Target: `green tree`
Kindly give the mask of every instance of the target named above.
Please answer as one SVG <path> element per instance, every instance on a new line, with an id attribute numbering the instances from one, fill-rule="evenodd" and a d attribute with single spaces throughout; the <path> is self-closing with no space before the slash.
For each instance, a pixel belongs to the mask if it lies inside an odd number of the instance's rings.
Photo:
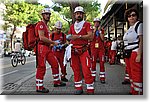
<path id="1" fill-rule="evenodd" d="M 70 26 L 71 23 L 74 23 L 75 20 L 73 12 L 74 12 L 75 7 L 79 6 L 79 0 L 74 1 L 70 0 L 63 0 L 65 1 L 57 0 L 51 0 L 56 4 L 53 8 L 54 11 L 61 12 L 62 16 L 63 15 L 65 16 L 63 17 L 65 21 L 66 20 Z"/>
<path id="2" fill-rule="evenodd" d="M 73 14 L 75 7 L 80 5 L 84 8 L 85 12 L 85 20 L 90 21 L 88 22 L 92 22 L 95 17 L 100 17 L 101 8 L 100 10 L 100 8 L 101 4 L 97 2 L 99 1 L 95 0 L 91 0 L 87 1 L 79 0 L 71 1 L 73 0 L 67 0 L 63 1 L 57 0 L 51 0 L 55 3 L 55 7 L 54 5 L 53 10 L 59 12 L 62 16 L 63 14 L 63 19 L 67 21 L 69 25 L 72 23 L 74 23 L 74 12 Z"/>
<path id="3" fill-rule="evenodd" d="M 62 32 L 63 31 L 65 33 L 69 32 L 68 31 L 68 29 L 67 29 L 69 25 L 68 24 L 58 12 L 51 11 L 52 13 L 50 18 L 50 22 L 48 24 L 50 30 L 54 30 L 55 26 L 54 26 L 57 21 L 61 21 L 63 24 Z"/>
<path id="4" fill-rule="evenodd" d="M 12 34 L 10 34 L 11 44 L 11 51 L 12 49 L 12 41 L 14 34 L 16 30 L 16 27 L 21 26 L 25 26 L 30 23 L 34 23 L 38 21 L 40 18 L 39 11 L 40 13 L 41 9 L 43 9 L 43 6 L 37 4 L 33 4 L 22 1 L 16 1 L 12 2 L 9 0 L 6 1 L 5 3 L 4 1 L 6 8 L 4 15 L 3 14 L 4 18 L 3 16 L 4 21 L 9 22 L 9 26 L 10 24 L 13 29 L 12 32 Z"/>

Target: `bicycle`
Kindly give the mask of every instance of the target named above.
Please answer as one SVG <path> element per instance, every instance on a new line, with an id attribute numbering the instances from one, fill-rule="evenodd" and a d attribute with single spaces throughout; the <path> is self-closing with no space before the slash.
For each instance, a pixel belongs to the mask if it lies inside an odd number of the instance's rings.
<path id="1" fill-rule="evenodd" d="M 13 52 L 11 55 L 11 63 L 13 67 L 17 67 L 18 63 L 22 63 L 20 64 L 24 65 L 26 61 L 26 58 L 24 54 L 26 53 L 18 52 Z"/>

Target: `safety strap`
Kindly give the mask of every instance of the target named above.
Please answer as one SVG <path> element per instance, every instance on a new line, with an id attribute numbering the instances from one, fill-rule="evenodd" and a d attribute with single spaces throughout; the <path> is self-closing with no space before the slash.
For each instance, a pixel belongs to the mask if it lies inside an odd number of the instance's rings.
<path id="1" fill-rule="evenodd" d="M 136 24 L 135 29 L 136 34 L 139 26 L 140 23 L 141 25 L 142 21 L 140 21 Z"/>
<path id="2" fill-rule="evenodd" d="M 63 41 L 64 43 L 65 38 L 64 37 L 64 33 L 62 33 Z M 52 40 L 54 40 L 54 33 L 52 33 Z"/>
<path id="3" fill-rule="evenodd" d="M 128 50 L 134 50 L 140 47 L 138 46 L 135 47 L 131 49 L 125 49 Z"/>
<path id="4" fill-rule="evenodd" d="M 135 42 L 131 43 L 127 43 L 129 44 L 124 46 L 125 47 L 131 45 L 139 44 L 139 42 Z"/>

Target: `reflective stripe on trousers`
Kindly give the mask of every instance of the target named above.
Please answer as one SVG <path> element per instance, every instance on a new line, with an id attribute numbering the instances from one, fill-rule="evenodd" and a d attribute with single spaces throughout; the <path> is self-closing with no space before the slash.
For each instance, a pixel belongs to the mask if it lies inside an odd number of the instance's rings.
<path id="1" fill-rule="evenodd" d="M 125 74 L 125 80 L 129 80 L 129 74 Z"/>
<path id="2" fill-rule="evenodd" d="M 87 86 L 87 90 L 90 89 L 94 89 L 94 82 L 91 84 L 86 84 Z"/>
<path id="3" fill-rule="evenodd" d="M 53 74 L 54 81 L 58 81 L 59 79 L 59 74 Z"/>
<path id="4" fill-rule="evenodd" d="M 143 91 L 143 83 L 141 83 L 133 82 L 133 84 L 134 90 L 138 92 L 139 93 L 136 93 L 140 95 Z"/>
<path id="5" fill-rule="evenodd" d="M 92 75 L 92 76 L 96 76 L 96 71 L 91 71 Z"/>
<path id="6" fill-rule="evenodd" d="M 36 88 L 37 90 L 41 90 L 43 87 L 43 80 L 37 79 L 36 80 Z"/>
<path id="7" fill-rule="evenodd" d="M 75 82 L 75 87 L 77 88 L 82 87 L 82 79 L 81 81 Z"/>
<path id="8" fill-rule="evenodd" d="M 105 78 L 105 72 L 100 72 L 99 74 L 100 78 Z"/>

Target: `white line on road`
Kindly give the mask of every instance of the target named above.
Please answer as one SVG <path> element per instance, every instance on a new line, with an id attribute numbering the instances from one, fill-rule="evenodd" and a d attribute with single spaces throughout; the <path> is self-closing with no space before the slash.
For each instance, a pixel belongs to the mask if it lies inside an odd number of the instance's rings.
<path id="1" fill-rule="evenodd" d="M 6 65 L 4 65 L 0 66 L 0 68 L 4 68 L 11 67 L 13 66 L 10 64 Z M 33 60 L 32 61 L 28 61 L 24 64 L 35 62 L 37 60 Z"/>
<path id="2" fill-rule="evenodd" d="M 10 74 L 17 72 L 19 70 L 15 70 L 1 75 L 0 76 L 0 77 Z"/>

